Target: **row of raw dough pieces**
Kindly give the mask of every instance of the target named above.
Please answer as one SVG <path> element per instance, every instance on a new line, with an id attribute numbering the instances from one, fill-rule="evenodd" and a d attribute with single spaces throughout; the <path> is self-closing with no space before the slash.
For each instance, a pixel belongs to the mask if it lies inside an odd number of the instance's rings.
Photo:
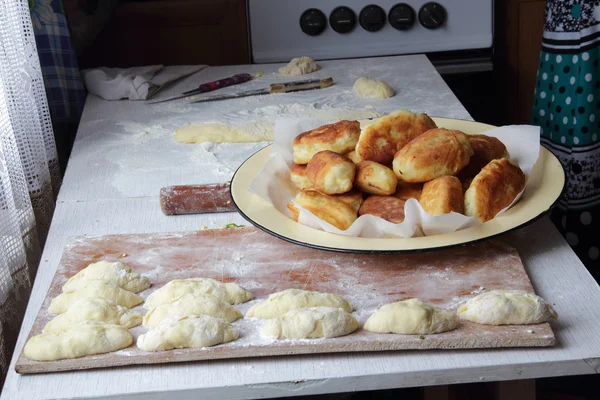
<path id="1" fill-rule="evenodd" d="M 127 329 L 141 324 L 151 329 L 137 339 L 137 345 L 141 350 L 152 351 L 191 347 L 208 347 L 238 339 L 239 332 L 230 324 L 243 315 L 230 304 L 238 304 L 251 300 L 253 294 L 234 283 L 223 283 L 207 278 L 175 279 L 150 295 L 143 306 L 150 311 L 142 318 L 142 314 L 128 309 L 142 303 L 142 298 L 135 294 L 148 288 L 150 284 L 148 278 L 131 271 L 130 267 L 120 262 L 112 263 L 104 261 L 92 264 L 68 280 L 63 287 L 63 293 L 52 300 L 49 311 L 59 315 L 44 326 L 43 334 L 30 338 L 23 351 L 28 358 L 36 360 L 54 360 L 115 351 L 129 346 L 133 340 Z M 259 318 L 268 319 L 261 332 L 264 337 L 276 339 L 298 339 L 342 336 L 354 332 L 360 326 L 351 313 L 353 308 L 350 302 L 338 295 L 294 289 L 288 289 L 271 295 L 265 300 L 253 306 L 246 314 L 246 318 Z M 470 300 L 458 309 L 459 317 L 483 324 L 527 324 L 544 322 L 557 316 L 554 310 L 539 297 L 525 292 L 509 291 L 491 291 Z M 380 333 L 425 334 L 438 333 L 454 329 L 456 325 L 455 315 L 445 310 L 433 307 L 416 298 L 385 305 L 371 315 L 363 329 Z"/>

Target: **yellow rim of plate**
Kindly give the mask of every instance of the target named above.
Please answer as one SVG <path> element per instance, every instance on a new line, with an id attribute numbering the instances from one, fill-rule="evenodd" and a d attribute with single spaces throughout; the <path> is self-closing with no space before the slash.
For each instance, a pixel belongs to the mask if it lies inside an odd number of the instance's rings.
<path id="1" fill-rule="evenodd" d="M 483 224 L 454 232 L 430 236 L 407 238 L 375 238 L 349 237 L 326 232 L 302 225 L 281 213 L 273 206 L 248 190 L 248 186 L 262 168 L 270 156 L 270 144 L 250 157 L 241 165 L 232 178 L 230 191 L 234 204 L 242 216 L 258 228 L 284 240 L 301 245 L 324 250 L 347 252 L 388 253 L 414 251 L 446 247 L 469 243 L 490 238 L 520 227 L 534 220 L 545 213 L 559 197 L 563 189 L 565 181 L 564 171 L 558 159 L 542 146 L 539 157 L 531 173 L 524 193 L 519 201 L 503 214 Z M 433 119 L 439 127 L 460 130 L 469 134 L 482 133 L 496 126 L 469 121 L 434 117 Z"/>

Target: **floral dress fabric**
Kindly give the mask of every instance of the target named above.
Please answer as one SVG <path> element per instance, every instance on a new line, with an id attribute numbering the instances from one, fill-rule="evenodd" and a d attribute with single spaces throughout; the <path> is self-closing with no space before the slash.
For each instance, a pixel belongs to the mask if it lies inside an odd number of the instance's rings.
<path id="1" fill-rule="evenodd" d="M 546 4 L 544 32 L 535 89 L 532 123 L 541 127 L 542 144 L 556 155 L 565 169 L 566 179 L 565 191 L 552 211 L 551 218 L 582 261 L 596 278 L 600 278 L 600 66 L 600 1 L 578 0 L 548 0 Z"/>

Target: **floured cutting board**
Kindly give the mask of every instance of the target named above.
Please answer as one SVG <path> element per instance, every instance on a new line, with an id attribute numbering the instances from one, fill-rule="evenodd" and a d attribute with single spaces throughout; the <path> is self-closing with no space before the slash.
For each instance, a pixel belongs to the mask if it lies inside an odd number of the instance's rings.
<path id="1" fill-rule="evenodd" d="M 255 300 L 236 306 L 243 314 L 254 304 L 274 292 L 290 288 L 296 288 L 340 294 L 350 300 L 355 308 L 354 315 L 362 326 L 370 314 L 385 303 L 416 297 L 440 307 L 455 311 L 460 303 L 486 290 L 497 289 L 517 289 L 534 292 L 515 248 L 496 240 L 447 250 L 401 255 L 376 255 L 333 253 L 290 244 L 253 228 L 207 230 L 189 233 L 118 235 L 73 238 L 66 247 L 48 294 L 29 335 L 37 335 L 52 317 L 47 311 L 51 298 L 59 294 L 62 286 L 67 279 L 91 263 L 105 259 L 112 261 L 119 259 L 150 278 L 153 286 L 140 294 L 143 298 L 172 279 L 198 277 L 209 277 L 225 282 L 236 282 L 253 293 Z M 551 346 L 555 344 L 555 338 L 549 324 L 513 326 L 489 326 L 460 321 L 456 330 L 440 334 L 421 336 L 371 333 L 361 329 L 347 336 L 329 339 L 295 340 L 271 340 L 260 337 L 262 320 L 241 320 L 234 322 L 241 332 L 238 340 L 211 348 L 174 350 L 150 353 L 139 349 L 134 345 L 116 352 L 67 360 L 40 362 L 30 360 L 21 354 L 16 364 L 16 372 L 24 374 L 130 365 L 246 357 L 321 353 L 421 349 L 485 348 Z M 135 339 L 147 329 L 140 326 L 130 330 Z M 145 314 L 142 307 L 135 308 Z"/>

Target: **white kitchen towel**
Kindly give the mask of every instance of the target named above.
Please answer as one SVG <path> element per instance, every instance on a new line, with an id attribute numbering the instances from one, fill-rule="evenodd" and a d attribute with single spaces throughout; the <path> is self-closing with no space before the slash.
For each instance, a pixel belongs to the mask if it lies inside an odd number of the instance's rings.
<path id="1" fill-rule="evenodd" d="M 199 71 L 207 67 L 206 65 L 188 66 L 173 66 L 153 65 L 150 66 L 126 68 L 107 68 L 103 67 L 84 70 L 82 72 L 85 85 L 89 93 L 96 95 L 106 100 L 118 100 L 122 99 L 137 100 L 147 100 L 166 84 L 173 81 Z"/>

